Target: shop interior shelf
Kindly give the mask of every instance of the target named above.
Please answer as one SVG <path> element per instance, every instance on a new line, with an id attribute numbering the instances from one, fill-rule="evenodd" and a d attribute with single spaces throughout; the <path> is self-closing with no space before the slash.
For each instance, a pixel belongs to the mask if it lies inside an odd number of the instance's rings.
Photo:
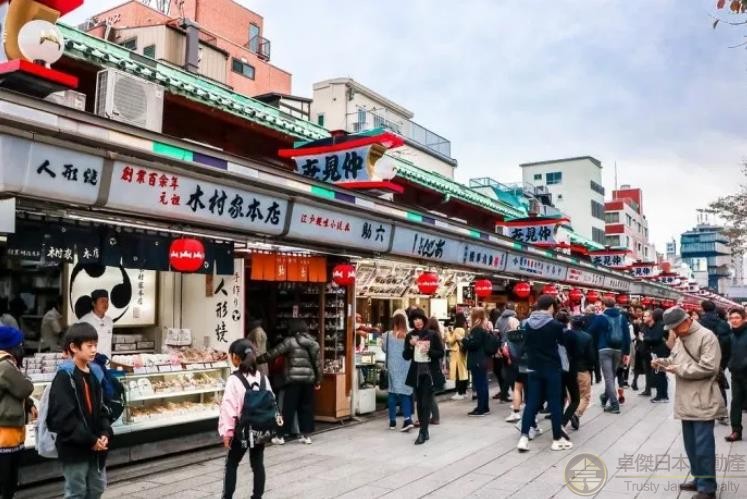
<path id="1" fill-rule="evenodd" d="M 144 349 L 140 350 L 135 350 L 123 351 L 121 350 L 117 351 L 113 351 L 114 356 L 115 355 L 119 355 L 140 354 L 153 354 L 155 353 L 155 349 Z"/>
<path id="2" fill-rule="evenodd" d="M 212 411 L 201 411 L 197 414 L 185 415 L 177 415 L 151 419 L 142 422 L 118 425 L 113 425 L 112 428 L 115 434 L 123 434 L 150 429 L 176 425 L 217 418 L 219 415 L 219 409 Z"/>
<path id="3" fill-rule="evenodd" d="M 218 371 L 222 371 L 229 366 L 224 367 L 219 367 L 200 369 L 185 369 L 180 371 L 164 372 L 151 373 L 135 374 L 128 373 L 123 376 L 124 379 L 143 378 L 147 378 L 161 376 L 182 375 L 188 373 L 213 372 Z"/>
<path id="4" fill-rule="evenodd" d="M 224 388 L 211 387 L 202 389 L 186 391 L 162 392 L 156 392 L 152 395 L 140 396 L 129 396 L 129 391 L 127 401 L 132 402 L 152 400 L 181 397 L 209 393 L 214 393 L 223 392 Z"/>

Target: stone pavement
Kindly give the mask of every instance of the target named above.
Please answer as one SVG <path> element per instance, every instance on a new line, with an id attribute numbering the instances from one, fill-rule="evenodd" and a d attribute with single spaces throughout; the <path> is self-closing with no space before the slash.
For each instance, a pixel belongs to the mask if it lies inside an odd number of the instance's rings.
<path id="1" fill-rule="evenodd" d="M 681 438 L 680 423 L 672 418 L 672 404 L 653 404 L 629 390 L 621 415 L 602 414 L 597 396 L 603 384 L 594 387 L 593 404 L 582 419 L 581 431 L 570 433 L 575 448 L 567 452 L 551 452 L 549 431 L 530 443 L 530 452 L 519 454 L 515 448 L 519 435 L 513 425 L 503 421 L 509 410 L 507 405 L 491 402 L 492 414 L 483 418 L 469 418 L 465 414 L 474 407 L 470 401 L 446 401 L 441 403 L 442 425 L 431 428 L 431 440 L 423 446 L 414 446 L 415 433 L 388 432 L 386 419 L 376 419 L 362 424 L 317 435 L 311 447 L 294 442 L 266 449 L 267 498 L 445 498 L 482 497 L 495 499 L 519 494 L 529 498 L 578 498 L 564 483 L 564 467 L 584 452 L 601 457 L 607 468 L 607 481 L 595 496 L 602 498 L 690 498 L 694 493 L 679 493 L 677 487 L 689 471 Z M 222 458 L 112 485 L 104 498 L 220 498 L 223 466 Z M 723 440 L 729 428 L 717 425 L 716 430 L 720 499 L 747 497 L 747 442 L 728 444 Z M 251 472 L 246 458 L 239 471 L 239 488 L 235 497 L 250 498 Z M 549 428 L 549 421 L 541 421 L 542 428 Z M 590 485 L 595 486 L 593 469 Z"/>

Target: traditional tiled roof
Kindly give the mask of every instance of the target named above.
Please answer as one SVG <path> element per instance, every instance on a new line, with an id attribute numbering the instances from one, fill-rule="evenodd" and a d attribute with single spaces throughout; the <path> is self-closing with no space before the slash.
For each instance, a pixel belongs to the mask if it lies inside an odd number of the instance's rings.
<path id="1" fill-rule="evenodd" d="M 522 207 L 517 207 L 505 204 L 477 192 L 464 185 L 442 175 L 424 170 L 407 161 L 396 157 L 392 157 L 396 164 L 395 168 L 397 176 L 425 187 L 435 190 L 460 201 L 492 211 L 506 218 L 517 218 L 527 216 Z"/>
<path id="2" fill-rule="evenodd" d="M 270 128 L 301 140 L 314 140 L 330 136 L 327 130 L 311 122 L 282 115 L 279 110 L 266 104 L 233 91 L 221 85 L 179 68 L 138 54 L 111 42 L 95 37 L 63 24 L 57 24 L 66 40 L 65 55 L 74 59 L 86 61 L 101 67 L 111 67 L 157 83 L 165 87 L 167 91 L 224 111 L 265 127 Z"/>
<path id="3" fill-rule="evenodd" d="M 571 242 L 574 244 L 579 244 L 585 246 L 590 250 L 599 250 L 604 249 L 604 245 L 598 243 L 579 234 L 575 232 L 571 232 Z"/>

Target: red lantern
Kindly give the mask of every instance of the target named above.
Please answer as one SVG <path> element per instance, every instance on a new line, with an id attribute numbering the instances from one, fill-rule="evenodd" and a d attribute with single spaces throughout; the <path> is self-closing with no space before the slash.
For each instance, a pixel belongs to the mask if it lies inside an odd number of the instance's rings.
<path id="1" fill-rule="evenodd" d="M 474 292 L 477 297 L 486 297 L 491 295 L 493 290 L 493 285 L 491 281 L 487 279 L 482 279 L 474 281 Z"/>
<path id="2" fill-rule="evenodd" d="M 643 296 L 640 301 L 642 306 L 649 306 L 653 304 L 653 300 L 649 297 Z"/>
<path id="3" fill-rule="evenodd" d="M 599 300 L 600 296 L 598 292 L 593 290 L 591 290 L 586 293 L 586 297 L 587 303 L 594 303 Z"/>
<path id="4" fill-rule="evenodd" d="M 527 282 L 520 282 L 513 286 L 513 293 L 517 298 L 521 299 L 525 299 L 529 297 L 531 293 L 531 285 Z"/>
<path id="5" fill-rule="evenodd" d="M 356 277 L 356 270 L 354 266 L 350 264 L 338 264 L 333 268 L 332 275 L 332 280 L 338 285 L 344 287 L 354 284 Z"/>
<path id="6" fill-rule="evenodd" d="M 418 287 L 421 294 L 432 295 L 438 290 L 439 286 L 439 279 L 438 275 L 434 272 L 424 272 L 418 277 L 417 282 Z"/>
<path id="7" fill-rule="evenodd" d="M 625 294 L 620 294 L 616 296 L 616 300 L 619 305 L 628 305 L 630 301 L 629 295 Z"/>
<path id="8" fill-rule="evenodd" d="M 576 303 L 580 303 L 582 300 L 584 296 L 583 292 L 579 289 L 578 288 L 574 288 L 569 292 L 568 296 L 571 302 Z"/>
<path id="9" fill-rule="evenodd" d="M 542 294 L 545 295 L 549 295 L 554 297 L 558 297 L 559 292 L 556 286 L 552 284 L 547 284 L 543 286 L 542 290 Z"/>
<path id="10" fill-rule="evenodd" d="M 172 241 L 169 251 L 169 261 L 171 269 L 181 272 L 194 272 L 202 268 L 205 261 L 205 251 L 204 244 L 199 239 L 189 238 L 180 238 Z"/>

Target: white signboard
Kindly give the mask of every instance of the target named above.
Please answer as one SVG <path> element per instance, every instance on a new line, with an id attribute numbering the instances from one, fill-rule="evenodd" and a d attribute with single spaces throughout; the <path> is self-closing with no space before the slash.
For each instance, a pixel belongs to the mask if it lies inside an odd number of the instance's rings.
<path id="1" fill-rule="evenodd" d="M 506 266 L 507 256 L 506 252 L 482 245 L 467 243 L 463 243 L 461 253 L 460 264 L 471 267 L 475 267 L 486 270 L 499 272 L 504 270 Z"/>
<path id="2" fill-rule="evenodd" d="M 288 237 L 308 241 L 312 241 L 363 249 L 370 251 L 384 252 L 388 249 L 392 233 L 392 224 L 354 216 L 347 213 L 325 209 L 301 203 L 295 203 L 292 208 L 292 215 Z"/>
<path id="3" fill-rule="evenodd" d="M 126 211 L 161 216 L 174 220 L 183 220 L 203 223 L 221 227 L 277 235 L 283 231 L 288 205 L 287 200 L 276 197 L 196 179 L 180 174 L 174 174 L 121 162 L 115 162 L 111 188 L 106 207 Z"/>
<path id="4" fill-rule="evenodd" d="M 391 252 L 398 255 L 442 262 L 458 264 L 460 260 L 460 242 L 456 240 L 422 231 L 395 226 L 394 240 Z"/>
<path id="5" fill-rule="evenodd" d="M 578 269 L 570 267 L 567 274 L 566 281 L 570 283 L 578 284 L 587 287 L 596 288 L 603 287 L 605 278 L 604 275 L 593 272 Z"/>
<path id="6" fill-rule="evenodd" d="M 504 228 L 504 234 L 513 239 L 527 244 L 552 245 L 556 244 L 558 240 L 556 236 L 559 225 L 559 221 L 552 221 L 544 224 L 532 223 L 528 223 L 524 225 L 512 225 Z"/>
<path id="7" fill-rule="evenodd" d="M 102 157 L 92 155 L 12 136 L 0 134 L 0 185 L 3 191 L 10 191 L 32 196 L 86 205 L 92 205 L 98 198 L 104 161 Z"/>
<path id="8" fill-rule="evenodd" d="M 604 287 L 610 289 L 621 291 L 629 291 L 630 287 L 630 281 L 624 279 L 611 277 L 606 277 L 605 280 Z"/>
<path id="9" fill-rule="evenodd" d="M 107 314 L 114 322 L 114 327 L 150 326 L 156 323 L 157 296 L 156 291 L 157 271 L 126 269 L 119 267 L 102 267 L 98 265 L 83 266 L 67 264 L 66 269 L 68 286 L 67 295 L 69 299 L 69 304 L 66 316 L 67 324 L 73 324 L 80 318 L 76 316 L 76 303 L 80 306 L 88 300 L 92 291 L 100 289 L 106 290 L 109 294 L 110 302 Z M 100 269 L 105 269 L 103 273 L 99 275 Z"/>
<path id="10" fill-rule="evenodd" d="M 557 281 L 565 281 L 567 274 L 567 266 L 542 260 L 511 253 L 508 257 L 506 271 L 517 274 L 527 275 Z"/>
<path id="11" fill-rule="evenodd" d="M 371 160 L 371 144 L 362 147 L 307 156 L 295 157 L 297 173 L 309 178 L 329 183 L 348 182 L 356 182 L 372 180 L 381 180 L 381 177 L 376 175 L 375 161 Z"/>

